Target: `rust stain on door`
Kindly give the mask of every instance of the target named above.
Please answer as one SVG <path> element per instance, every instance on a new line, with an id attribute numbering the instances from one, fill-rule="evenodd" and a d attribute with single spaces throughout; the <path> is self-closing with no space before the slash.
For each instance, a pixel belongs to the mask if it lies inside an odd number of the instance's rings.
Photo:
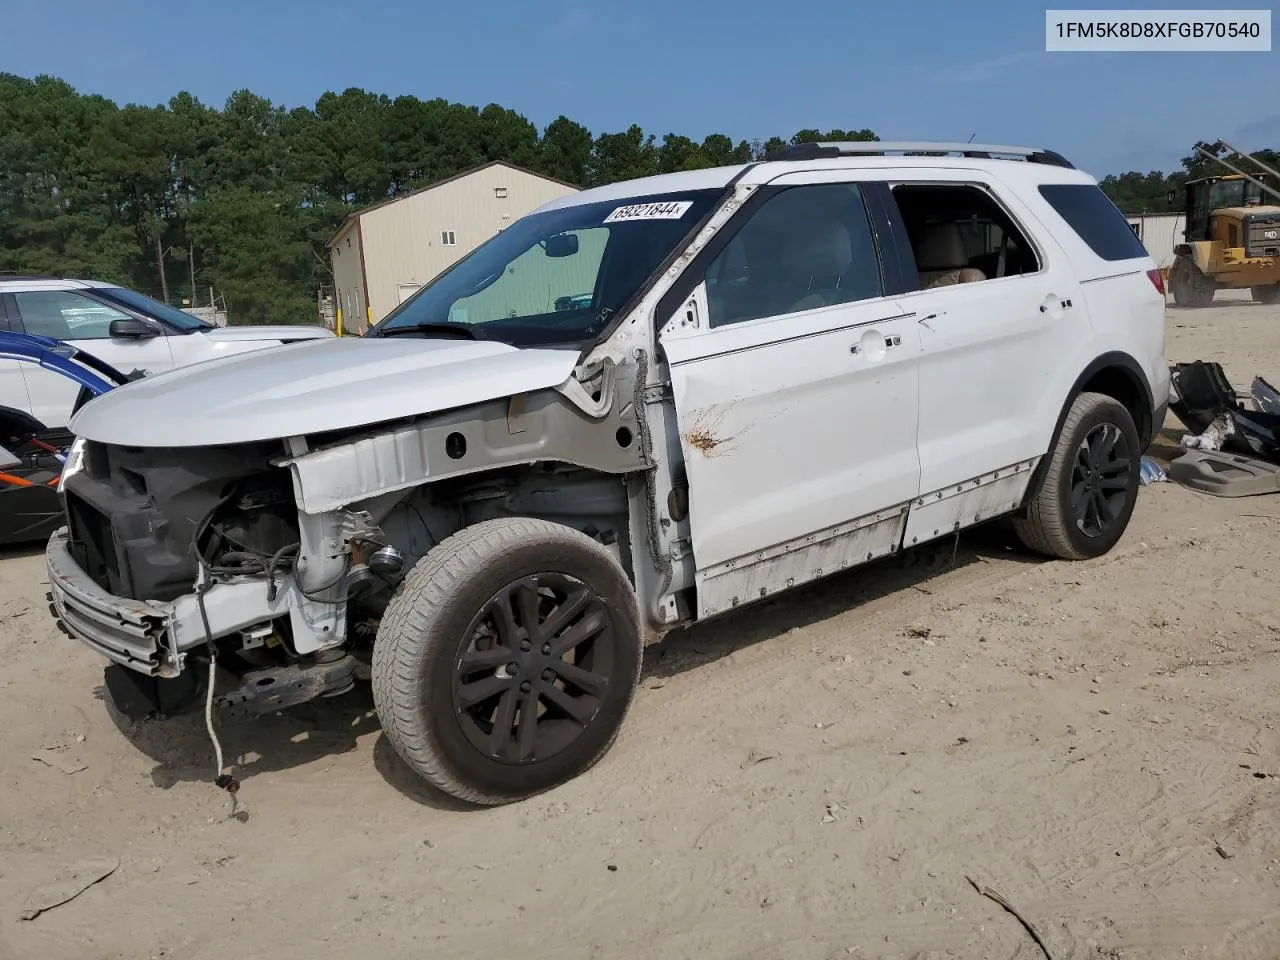
<path id="1" fill-rule="evenodd" d="M 723 430 L 724 413 L 706 410 L 698 412 L 688 430 L 681 434 L 684 443 L 706 457 L 716 456 L 729 451 L 739 434 L 726 435 Z"/>

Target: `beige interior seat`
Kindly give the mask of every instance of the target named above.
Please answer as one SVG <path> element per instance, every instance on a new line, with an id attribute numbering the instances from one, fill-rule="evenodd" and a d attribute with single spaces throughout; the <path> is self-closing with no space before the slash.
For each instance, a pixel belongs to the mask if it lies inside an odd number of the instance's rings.
<path id="1" fill-rule="evenodd" d="M 847 300 L 848 296 L 841 288 L 844 276 L 852 263 L 852 250 L 848 230 L 838 219 L 833 217 L 821 222 L 782 251 L 780 259 L 788 276 L 796 278 L 806 277 L 804 290 L 794 289 L 795 298 L 787 309 L 788 313 L 824 307 Z"/>
<path id="2" fill-rule="evenodd" d="M 959 283 L 978 282 L 988 279 L 982 271 L 969 266 L 967 250 L 959 224 L 953 223 L 926 224 L 919 233 L 916 256 L 920 282 L 925 289 Z"/>

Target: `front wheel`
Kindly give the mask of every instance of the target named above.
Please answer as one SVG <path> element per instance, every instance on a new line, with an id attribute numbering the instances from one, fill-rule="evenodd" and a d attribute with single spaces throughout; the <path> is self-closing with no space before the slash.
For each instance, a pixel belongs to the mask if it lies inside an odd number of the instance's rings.
<path id="1" fill-rule="evenodd" d="M 505 518 L 475 524 L 444 540 L 413 567 L 390 603 L 373 646 L 372 670 L 375 705 L 390 743 L 413 771 L 446 793 L 472 803 L 494 805 L 516 801 L 564 783 L 593 766 L 612 746 L 638 683 L 643 641 L 632 587 L 621 566 L 600 543 L 566 526 L 533 519 Z"/>
<path id="2" fill-rule="evenodd" d="M 1116 400 L 1103 394 L 1082 393 L 1073 402 L 1037 487 L 1031 491 L 1025 516 L 1014 519 L 1015 531 L 1024 545 L 1037 552 L 1055 558 L 1077 560 L 1098 557 L 1108 552 L 1122 536 L 1136 503 L 1140 476 L 1141 446 L 1136 426 L 1130 412 Z"/>
<path id="3" fill-rule="evenodd" d="M 1200 270 L 1191 258 L 1185 255 L 1176 257 L 1171 271 L 1170 282 L 1175 304 L 1180 307 L 1203 307 L 1209 305 L 1213 300 L 1216 288 L 1214 281 Z"/>
<path id="4" fill-rule="evenodd" d="M 1280 283 L 1272 283 L 1274 284 L 1259 285 L 1251 287 L 1251 292 L 1253 299 L 1259 303 L 1266 305 L 1270 305 L 1280 303 Z"/>

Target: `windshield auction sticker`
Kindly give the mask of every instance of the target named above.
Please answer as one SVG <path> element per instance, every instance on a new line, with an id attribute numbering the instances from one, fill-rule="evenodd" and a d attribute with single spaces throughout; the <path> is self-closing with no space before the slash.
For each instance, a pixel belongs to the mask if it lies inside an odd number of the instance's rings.
<path id="1" fill-rule="evenodd" d="M 614 209 L 602 222 L 606 223 L 635 220 L 674 219 L 680 219 L 692 205 L 692 201 L 666 201 L 622 206 Z"/>

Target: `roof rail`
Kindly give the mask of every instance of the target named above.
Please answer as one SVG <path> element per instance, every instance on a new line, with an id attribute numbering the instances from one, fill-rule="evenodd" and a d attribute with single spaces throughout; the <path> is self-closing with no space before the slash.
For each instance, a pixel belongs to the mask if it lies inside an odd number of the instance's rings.
<path id="1" fill-rule="evenodd" d="M 879 155 L 891 153 L 957 153 L 970 158 L 990 159 L 998 157 L 1019 157 L 1028 162 L 1045 164 L 1074 169 L 1073 165 L 1058 153 L 1047 149 L 1016 146 L 971 143 L 918 141 L 844 141 L 840 142 L 803 142 L 789 148 L 780 159 L 801 160 L 848 155 Z"/>

